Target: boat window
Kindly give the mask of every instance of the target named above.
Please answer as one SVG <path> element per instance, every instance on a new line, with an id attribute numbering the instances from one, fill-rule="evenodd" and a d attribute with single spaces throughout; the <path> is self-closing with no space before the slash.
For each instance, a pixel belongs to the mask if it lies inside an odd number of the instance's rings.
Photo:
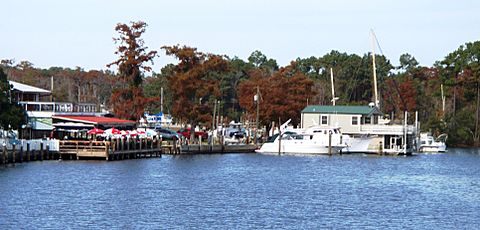
<path id="1" fill-rule="evenodd" d="M 267 139 L 266 143 L 273 143 L 278 136 L 280 134 L 276 134 L 272 136 L 271 136 Z"/>
<path id="2" fill-rule="evenodd" d="M 328 125 L 328 116 L 326 115 L 321 115 L 321 125 Z"/>
<path id="3" fill-rule="evenodd" d="M 352 116 L 352 125 L 358 125 L 358 117 L 356 116 Z"/>

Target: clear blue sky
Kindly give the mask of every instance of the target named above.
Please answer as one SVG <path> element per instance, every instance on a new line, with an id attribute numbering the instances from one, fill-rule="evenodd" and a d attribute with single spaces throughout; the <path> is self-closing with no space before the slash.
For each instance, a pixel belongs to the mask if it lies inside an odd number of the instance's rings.
<path id="1" fill-rule="evenodd" d="M 371 51 L 370 29 L 374 30 L 384 54 L 397 66 L 400 54 L 410 53 L 424 66 L 430 66 L 465 43 L 480 40 L 480 0 L 424 0 L 404 0 L 400 1 L 386 0 L 363 1 L 351 0 L 280 0 L 276 1 L 246 0 L 177 0 L 173 1 L 151 0 L 28 0 L 11 0 L 1 2 L 0 25 L 0 59 L 14 59 L 17 63 L 23 60 L 31 61 L 35 67 L 46 68 L 57 66 L 74 68 L 78 66 L 87 70 L 96 69 L 106 69 L 105 65 L 117 59 L 112 38 L 118 36 L 113 27 L 118 23 L 127 23 L 131 21 L 145 21 L 148 25 L 144 38 L 146 44 L 150 49 L 159 50 L 161 46 L 178 44 L 196 47 L 201 51 L 238 57 L 245 60 L 255 50 L 259 50 L 282 66 L 299 57 L 321 56 L 333 50 L 361 55 Z M 155 59 L 154 71 L 159 72 L 161 67 L 173 61 L 161 52 L 161 56 Z"/>

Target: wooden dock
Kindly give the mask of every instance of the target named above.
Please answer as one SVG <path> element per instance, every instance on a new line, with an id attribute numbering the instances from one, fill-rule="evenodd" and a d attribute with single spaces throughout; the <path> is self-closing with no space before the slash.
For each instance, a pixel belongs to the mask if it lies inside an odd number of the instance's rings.
<path id="1" fill-rule="evenodd" d="M 60 141 L 60 158 L 65 159 L 73 158 L 80 159 L 96 159 L 115 160 L 132 159 L 150 157 L 161 157 L 162 149 L 161 140 L 153 139 L 116 139 L 109 141 Z"/>
<path id="2" fill-rule="evenodd" d="M 180 150 L 181 154 L 216 154 L 221 153 L 219 154 L 228 153 L 254 153 L 256 146 L 251 144 L 246 144 L 224 145 L 207 145 L 209 144 L 202 145 L 197 144 L 193 145 L 181 145 Z"/>
<path id="3" fill-rule="evenodd" d="M 177 141 L 163 141 L 159 139 L 113 139 L 109 141 L 63 140 L 58 141 L 57 150 L 52 150 L 51 146 L 40 143 L 38 149 L 30 149 L 30 145 L 27 142 L 25 150 L 23 145 L 18 147 L 14 146 L 9 151 L 4 145 L 1 151 L 0 162 L 4 165 L 33 161 L 54 160 L 74 160 L 87 159 L 118 160 L 144 158 L 160 157 L 164 154 L 176 155 L 183 154 L 212 154 L 235 153 L 253 153 L 256 148 L 255 145 L 248 144 L 228 145 L 217 145 L 200 144 L 182 145 Z"/>

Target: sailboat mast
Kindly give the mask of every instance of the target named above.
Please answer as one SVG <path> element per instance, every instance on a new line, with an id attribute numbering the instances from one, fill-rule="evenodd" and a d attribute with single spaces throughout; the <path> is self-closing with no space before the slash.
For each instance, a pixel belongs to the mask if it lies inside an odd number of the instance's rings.
<path id="1" fill-rule="evenodd" d="M 336 102 L 335 95 L 334 87 L 333 74 L 333 70 L 334 69 L 330 68 L 331 77 L 331 81 L 332 95 L 332 102 L 334 107 L 335 105 L 335 100 Z"/>
<path id="2" fill-rule="evenodd" d="M 377 85 L 376 67 L 375 54 L 375 35 L 373 29 L 371 30 L 372 40 L 372 55 L 373 69 L 374 93 L 374 102 L 375 106 L 379 108 L 379 103 Z"/>

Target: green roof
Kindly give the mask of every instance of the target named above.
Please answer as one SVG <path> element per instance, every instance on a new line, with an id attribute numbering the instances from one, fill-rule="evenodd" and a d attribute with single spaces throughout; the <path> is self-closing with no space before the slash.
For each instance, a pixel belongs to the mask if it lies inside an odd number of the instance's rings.
<path id="1" fill-rule="evenodd" d="M 380 115 L 382 114 L 380 110 L 376 107 L 364 106 L 335 106 L 315 105 L 311 105 L 306 107 L 300 112 L 305 113 L 311 113 L 332 114 L 352 114 L 369 115 L 376 114 Z"/>

